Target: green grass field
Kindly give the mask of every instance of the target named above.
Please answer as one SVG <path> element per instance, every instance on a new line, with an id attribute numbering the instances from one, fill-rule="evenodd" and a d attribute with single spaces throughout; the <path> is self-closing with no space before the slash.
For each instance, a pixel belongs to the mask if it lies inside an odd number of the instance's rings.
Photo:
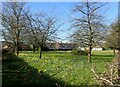
<path id="1" fill-rule="evenodd" d="M 107 63 L 111 61 L 114 57 L 112 51 L 110 50 L 108 51 L 93 51 L 92 54 L 92 62 L 90 63 L 87 62 L 87 57 L 86 55 L 82 56 L 73 55 L 68 51 L 59 51 L 55 52 L 51 51 L 47 52 L 43 52 L 42 59 L 39 59 L 39 52 L 36 52 L 34 53 L 30 51 L 21 51 L 19 56 L 18 57 L 14 55 L 10 54 L 8 56 L 7 54 L 5 59 L 3 59 L 2 67 L 3 67 L 2 71 L 3 71 L 2 75 L 3 83 L 4 86 L 17 85 L 31 85 L 33 86 L 38 85 L 42 85 L 42 87 L 45 87 L 51 85 L 58 85 L 56 84 L 65 85 L 98 85 L 98 84 L 94 79 L 94 74 L 93 74 L 90 69 L 91 69 L 95 63 L 98 70 L 98 71 L 103 72 L 105 69 Z"/>

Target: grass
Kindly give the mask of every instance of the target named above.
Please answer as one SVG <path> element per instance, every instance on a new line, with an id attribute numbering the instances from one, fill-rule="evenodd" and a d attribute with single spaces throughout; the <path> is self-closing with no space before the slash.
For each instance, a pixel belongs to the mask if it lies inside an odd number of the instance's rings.
<path id="1" fill-rule="evenodd" d="M 98 71 L 102 72 L 103 71 L 104 71 L 106 66 L 105 65 L 113 59 L 113 55 L 112 51 L 93 51 L 92 54 L 92 62 L 90 63 L 87 62 L 87 56 L 83 55 L 83 56 L 72 55 L 70 52 L 64 51 L 59 51 L 55 52 L 53 51 L 43 52 L 43 54 L 42 59 L 39 59 L 39 53 L 37 52 L 34 53 L 30 51 L 21 51 L 19 56 L 17 58 L 15 55 L 8 59 L 8 58 L 3 60 L 3 85 L 7 86 L 8 85 L 13 85 L 22 83 L 22 85 L 40 85 L 44 86 L 49 85 L 56 85 L 56 83 L 62 85 L 98 85 L 98 84 L 93 78 L 94 76 L 90 69 L 91 68 L 92 68 L 95 63 L 98 68 Z M 9 57 L 11 56 L 6 56 Z"/>

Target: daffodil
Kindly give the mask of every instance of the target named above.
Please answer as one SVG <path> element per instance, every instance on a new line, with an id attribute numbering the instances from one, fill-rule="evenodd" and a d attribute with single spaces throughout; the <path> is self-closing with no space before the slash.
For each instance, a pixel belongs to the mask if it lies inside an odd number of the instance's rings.
<path id="1" fill-rule="evenodd" d="M 44 69 L 44 72 L 46 72 L 46 69 Z"/>
<path id="2" fill-rule="evenodd" d="M 38 70 L 38 72 L 39 74 L 41 70 Z"/>

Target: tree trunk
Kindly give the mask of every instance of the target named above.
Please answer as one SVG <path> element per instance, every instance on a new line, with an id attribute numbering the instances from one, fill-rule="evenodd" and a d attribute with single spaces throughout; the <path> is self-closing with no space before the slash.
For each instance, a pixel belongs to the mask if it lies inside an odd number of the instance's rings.
<path id="1" fill-rule="evenodd" d="M 89 30 L 90 34 L 89 33 L 90 36 L 89 41 L 89 45 L 88 58 L 88 62 L 91 62 L 91 57 L 92 45 L 92 41 L 93 37 L 92 36 L 93 34 L 91 25 L 90 12 L 89 2 L 87 2 L 87 13 L 88 25 Z"/>
<path id="2" fill-rule="evenodd" d="M 113 48 L 113 49 L 114 57 L 116 53 L 115 52 L 115 48 Z"/>
<path id="3" fill-rule="evenodd" d="M 33 52 L 35 52 L 35 45 L 33 43 Z"/>
<path id="4" fill-rule="evenodd" d="M 91 62 L 91 54 L 92 48 L 90 44 L 88 54 L 88 62 Z"/>
<path id="5" fill-rule="evenodd" d="M 39 57 L 41 60 L 42 56 L 42 46 L 39 46 L 40 50 L 40 52 L 39 55 L 40 53 Z"/>
<path id="6" fill-rule="evenodd" d="M 15 51 L 16 55 L 19 55 L 19 43 L 20 45 L 19 40 L 19 34 L 16 38 Z"/>
<path id="7" fill-rule="evenodd" d="M 18 44 L 16 44 L 15 49 L 16 56 L 17 55 L 19 55 L 19 48 Z"/>

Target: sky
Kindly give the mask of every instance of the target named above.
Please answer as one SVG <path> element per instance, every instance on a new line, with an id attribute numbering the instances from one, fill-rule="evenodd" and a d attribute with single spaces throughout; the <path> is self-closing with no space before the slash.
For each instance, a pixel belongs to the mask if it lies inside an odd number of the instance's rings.
<path id="1" fill-rule="evenodd" d="M 75 6 L 76 2 L 29 2 L 28 1 L 27 6 L 29 6 L 32 12 L 35 13 L 43 11 L 44 12 L 48 13 L 49 15 L 53 14 L 52 15 L 56 16 L 56 17 L 61 23 L 65 23 L 64 24 L 60 29 L 60 31 L 59 31 L 57 36 L 61 38 L 62 39 L 58 41 L 67 42 L 68 40 L 69 35 L 75 30 L 71 30 L 70 28 L 72 17 L 74 17 L 74 15 L 72 11 L 73 7 Z M 105 10 L 105 14 L 107 21 L 108 26 L 110 24 L 117 18 L 118 14 L 118 3 L 116 2 L 110 2 L 104 7 L 103 7 Z"/>
<path id="2" fill-rule="evenodd" d="M 71 30 L 70 28 L 72 17 L 74 17 L 74 15 L 72 11 L 72 8 L 75 6 L 76 2 L 27 2 L 26 5 L 27 6 L 30 8 L 32 13 L 37 13 L 42 11 L 43 12 L 47 13 L 47 14 L 56 16 L 56 18 L 61 22 L 59 23 L 64 23 L 64 25 L 60 27 L 60 28 L 57 34 L 59 35 L 56 35 L 62 39 L 58 41 L 60 41 L 67 42 L 68 40 L 69 33 L 70 34 L 75 30 Z M 104 8 L 106 12 L 105 13 L 108 24 L 110 24 L 114 21 L 118 14 L 118 3 L 116 2 L 109 2 Z"/>

